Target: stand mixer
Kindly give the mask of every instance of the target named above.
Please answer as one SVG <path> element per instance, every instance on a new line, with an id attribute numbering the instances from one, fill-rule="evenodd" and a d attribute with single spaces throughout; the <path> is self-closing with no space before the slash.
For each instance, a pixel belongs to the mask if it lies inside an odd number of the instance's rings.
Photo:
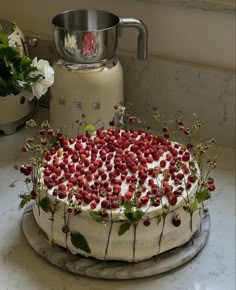
<path id="1" fill-rule="evenodd" d="M 144 24 L 139 20 L 132 18 L 120 18 L 112 13 L 96 10 L 74 10 L 64 12 L 55 16 L 52 21 L 55 46 L 60 57 L 60 59 L 54 63 L 53 67 L 55 72 L 55 81 L 53 85 L 50 89 L 51 93 L 50 106 L 50 122 L 52 126 L 56 128 L 66 129 L 73 134 L 78 134 L 78 123 L 85 118 L 87 123 L 96 125 L 100 122 L 100 127 L 108 127 L 109 123 L 112 119 L 113 109 L 115 105 L 124 101 L 123 75 L 122 67 L 116 56 L 115 56 L 120 29 L 126 27 L 135 27 L 139 32 L 137 43 L 137 55 L 138 59 L 145 60 L 147 56 L 147 30 Z"/>

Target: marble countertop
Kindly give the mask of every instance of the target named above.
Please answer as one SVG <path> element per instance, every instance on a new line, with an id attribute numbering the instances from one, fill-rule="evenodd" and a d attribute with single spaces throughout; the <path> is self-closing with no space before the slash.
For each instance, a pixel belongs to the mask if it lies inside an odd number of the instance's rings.
<path id="1" fill-rule="evenodd" d="M 146 278 L 131 280 L 101 280 L 84 277 L 66 272 L 50 264 L 41 258 L 29 245 L 22 232 L 21 221 L 23 210 L 19 210 L 19 193 L 24 191 L 24 184 L 18 183 L 17 187 L 10 189 L 9 184 L 13 181 L 20 178 L 21 174 L 12 167 L 17 164 L 21 163 L 25 157 L 19 150 L 28 134 L 25 128 L 20 128 L 15 134 L 7 136 L 0 135 L 0 231 L 0 290 L 111 290 L 144 290 L 154 290 L 158 289 L 165 290 L 235 290 L 235 148 L 221 148 L 218 166 L 213 175 L 216 180 L 217 189 L 212 198 L 208 203 L 211 220 L 211 229 L 208 242 L 201 252 L 191 261 L 178 268 L 167 273 Z M 36 118 L 47 118 L 47 109 L 40 108 Z"/>

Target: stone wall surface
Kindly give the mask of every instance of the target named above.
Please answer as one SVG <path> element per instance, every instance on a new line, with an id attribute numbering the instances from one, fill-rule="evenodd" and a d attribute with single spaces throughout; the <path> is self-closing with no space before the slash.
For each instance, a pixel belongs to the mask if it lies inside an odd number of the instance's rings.
<path id="1" fill-rule="evenodd" d="M 168 119 L 173 119 L 181 112 L 186 120 L 192 119 L 192 114 L 195 113 L 204 121 L 205 125 L 202 130 L 202 136 L 205 138 L 211 136 L 217 139 L 218 143 L 228 146 L 235 147 L 235 75 L 233 71 L 213 68 L 183 62 L 179 62 L 168 59 L 151 57 L 146 61 L 141 61 L 137 60 L 135 55 L 124 51 L 119 51 L 118 56 L 124 70 L 125 101 L 132 103 L 132 110 L 134 114 L 146 120 L 153 130 L 158 128 L 153 117 L 152 107 L 157 106 L 162 114 Z M 38 47 L 29 49 L 31 57 L 45 58 L 49 60 L 51 64 L 58 57 L 52 42 L 45 40 L 39 40 Z M 49 106 L 50 92 L 41 99 L 41 105 Z"/>

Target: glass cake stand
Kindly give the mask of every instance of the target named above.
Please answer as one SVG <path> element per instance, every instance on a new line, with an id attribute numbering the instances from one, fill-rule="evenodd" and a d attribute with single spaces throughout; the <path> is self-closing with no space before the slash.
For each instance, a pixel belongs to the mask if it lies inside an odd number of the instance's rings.
<path id="1" fill-rule="evenodd" d="M 22 219 L 22 226 L 24 234 L 31 247 L 43 258 L 54 265 L 60 268 L 73 273 L 89 277 L 104 279 L 133 279 L 151 276 L 163 273 L 172 270 L 177 267 L 182 265 L 190 260 L 198 254 L 207 242 L 210 229 L 210 218 L 209 213 L 202 219 L 200 229 L 194 234 L 193 239 L 181 246 L 152 258 L 147 260 L 135 263 L 130 263 L 122 261 L 104 261 L 72 254 L 62 247 L 55 245 L 50 245 L 46 235 L 39 227 L 34 218 L 32 210 L 32 205 L 28 205 L 25 209 Z"/>

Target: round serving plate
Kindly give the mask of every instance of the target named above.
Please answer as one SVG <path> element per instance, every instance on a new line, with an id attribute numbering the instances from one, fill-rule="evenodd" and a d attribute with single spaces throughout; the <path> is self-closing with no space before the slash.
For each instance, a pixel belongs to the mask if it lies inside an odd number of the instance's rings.
<path id="1" fill-rule="evenodd" d="M 209 235 L 210 227 L 210 219 L 209 214 L 202 218 L 200 230 L 195 233 L 192 240 L 177 248 L 161 254 L 156 259 L 155 257 L 147 260 L 135 263 L 130 263 L 122 261 L 106 261 L 106 262 L 92 258 L 88 258 L 78 255 L 74 255 L 70 253 L 65 249 L 56 245 L 50 245 L 46 235 L 39 227 L 34 218 L 32 210 L 32 206 L 28 206 L 25 210 L 22 219 L 22 227 L 26 238 L 33 249 L 43 258 L 54 265 L 60 268 L 73 273 L 85 276 L 103 279 L 133 279 L 151 276 L 163 273 L 172 270 L 177 267 L 182 265 L 190 260 L 199 253 L 206 243 Z"/>

